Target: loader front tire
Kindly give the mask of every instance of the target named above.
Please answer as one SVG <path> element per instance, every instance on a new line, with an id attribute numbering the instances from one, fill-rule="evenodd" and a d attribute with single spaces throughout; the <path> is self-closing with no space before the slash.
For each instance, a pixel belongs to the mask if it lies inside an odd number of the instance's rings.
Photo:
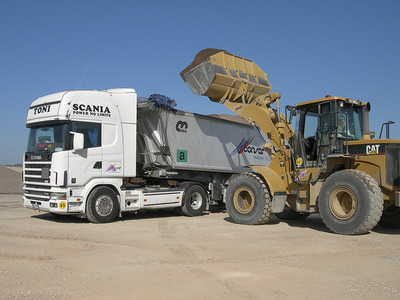
<path id="1" fill-rule="evenodd" d="M 322 186 L 319 196 L 318 205 L 321 218 L 327 227 L 333 232 L 346 235 L 359 234 L 363 234 L 368 232 L 376 226 L 382 214 L 383 204 L 383 198 L 378 183 L 369 175 L 363 172 L 356 170 L 344 170 L 335 173 L 329 176 Z"/>
<path id="2" fill-rule="evenodd" d="M 246 174 L 235 175 L 228 183 L 226 199 L 226 207 L 229 215 L 236 223 L 249 225 L 258 224 L 265 224 L 271 219 L 273 215 L 271 212 L 271 199 L 269 191 L 265 183 L 258 175 L 251 173 L 244 173 Z"/>

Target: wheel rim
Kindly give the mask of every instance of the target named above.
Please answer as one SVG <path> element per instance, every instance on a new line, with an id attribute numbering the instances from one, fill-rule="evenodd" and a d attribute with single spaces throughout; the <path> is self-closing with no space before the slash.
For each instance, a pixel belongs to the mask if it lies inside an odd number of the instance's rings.
<path id="1" fill-rule="evenodd" d="M 335 190 L 331 195 L 329 199 L 329 206 L 330 210 L 335 217 L 339 219 L 344 220 L 351 218 L 354 214 L 356 210 L 357 206 L 357 199 L 355 195 L 352 190 L 346 187 L 340 187 Z"/>
<path id="2" fill-rule="evenodd" d="M 201 207 L 202 203 L 202 197 L 200 193 L 199 192 L 195 192 L 191 195 L 190 202 L 190 206 L 193 210 L 197 210 Z"/>
<path id="3" fill-rule="evenodd" d="M 97 213 L 101 216 L 108 216 L 111 212 L 113 208 L 113 201 L 111 197 L 107 195 L 102 195 L 96 199 L 95 204 L 95 209 Z"/>
<path id="4" fill-rule="evenodd" d="M 255 202 L 254 199 L 254 195 L 252 191 L 247 187 L 241 187 L 236 190 L 233 199 L 234 206 L 237 211 L 242 214 L 247 214 L 251 212 L 253 210 Z"/>

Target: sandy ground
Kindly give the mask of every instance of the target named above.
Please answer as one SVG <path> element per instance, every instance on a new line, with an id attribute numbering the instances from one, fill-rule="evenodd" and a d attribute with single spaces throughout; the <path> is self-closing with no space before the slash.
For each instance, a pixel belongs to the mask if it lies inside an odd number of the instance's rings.
<path id="1" fill-rule="evenodd" d="M 400 230 L 389 230 L 378 227 L 371 233 L 360 236 L 342 236 L 330 233 L 317 215 L 300 222 L 278 222 L 269 225 L 249 226 L 233 224 L 225 211 L 217 210 L 199 217 L 190 218 L 176 215 L 172 212 L 145 213 L 140 215 L 128 214 L 118 221 L 107 224 L 93 224 L 78 218 L 56 216 L 43 212 L 32 211 L 21 207 L 21 195 L 1 194 L 0 199 L 0 299 L 230 299 L 400 299 Z"/>

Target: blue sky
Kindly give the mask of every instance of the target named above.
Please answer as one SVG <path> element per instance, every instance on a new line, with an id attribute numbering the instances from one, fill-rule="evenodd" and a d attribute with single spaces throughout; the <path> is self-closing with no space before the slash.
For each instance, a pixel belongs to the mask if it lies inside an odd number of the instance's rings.
<path id="1" fill-rule="evenodd" d="M 390 120 L 397 122 L 391 128 L 391 138 L 400 139 L 399 95 L 400 71 L 400 0 L 294 1 L 270 1 L 266 0 L 228 1 L 211 0 L 197 1 L 160 0 L 152 1 L 97 1 L 83 0 L 33 1 L 5 0 L 0 5 L 0 94 L 1 108 L 0 129 L 0 165 L 21 163 L 28 133 L 25 127 L 25 120 L 30 103 L 36 98 L 55 92 L 74 89 L 102 89 L 124 87 L 135 88 L 141 97 L 159 92 L 176 100 L 179 109 L 203 114 L 230 113 L 224 106 L 210 101 L 206 98 L 194 95 L 179 76 L 180 71 L 188 65 L 199 51 L 205 48 L 219 48 L 252 60 L 266 72 L 275 92 L 282 93 L 281 106 L 321 98 L 328 94 L 371 102 L 370 128 L 379 134 L 381 123 Z"/>

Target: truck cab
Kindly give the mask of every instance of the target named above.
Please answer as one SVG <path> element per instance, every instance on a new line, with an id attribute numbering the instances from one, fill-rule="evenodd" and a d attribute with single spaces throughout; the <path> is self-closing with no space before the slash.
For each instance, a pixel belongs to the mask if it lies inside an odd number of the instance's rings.
<path id="1" fill-rule="evenodd" d="M 115 89 L 103 91 L 69 91 L 53 94 L 39 98 L 32 103 L 29 109 L 26 126 L 30 129 L 27 149 L 23 161 L 23 178 L 24 188 L 23 203 L 25 207 L 61 214 L 76 214 L 84 216 L 86 212 L 86 201 L 90 191 L 97 186 L 106 186 L 114 190 L 121 185 L 122 178 L 136 176 L 136 155 L 124 155 L 125 150 L 135 151 L 136 141 L 136 118 L 137 96 L 134 89 Z M 115 192 L 120 195 L 120 190 Z"/>

